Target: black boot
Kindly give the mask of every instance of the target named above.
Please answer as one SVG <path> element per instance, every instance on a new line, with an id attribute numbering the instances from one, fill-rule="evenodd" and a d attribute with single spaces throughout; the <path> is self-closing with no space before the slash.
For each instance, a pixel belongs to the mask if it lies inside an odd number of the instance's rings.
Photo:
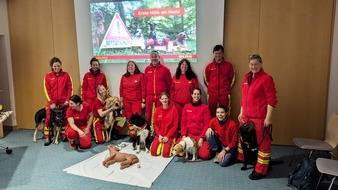
<path id="1" fill-rule="evenodd" d="M 48 137 L 45 141 L 44 146 L 49 146 L 51 143 L 50 137 L 49 139 Z"/>

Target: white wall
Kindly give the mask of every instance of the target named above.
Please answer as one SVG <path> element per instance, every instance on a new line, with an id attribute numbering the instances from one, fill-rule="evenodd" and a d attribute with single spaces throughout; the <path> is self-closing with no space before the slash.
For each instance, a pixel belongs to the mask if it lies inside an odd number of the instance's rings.
<path id="1" fill-rule="evenodd" d="M 332 46 L 331 68 L 330 72 L 329 89 L 328 96 L 327 115 L 327 121 L 332 113 L 334 112 L 338 112 L 338 52 L 338 6 L 336 6 L 335 16 L 334 23 L 333 39 Z"/>
<path id="2" fill-rule="evenodd" d="M 205 103 L 205 95 L 206 89 L 203 83 L 203 74 L 205 65 L 212 61 L 213 57 L 212 49 L 217 44 L 223 44 L 223 34 L 224 12 L 224 0 L 214 0 L 210 1 L 202 0 L 197 0 L 197 50 L 198 56 L 197 64 L 193 64 L 192 66 L 197 75 L 203 91 L 203 100 Z M 89 61 L 92 57 L 91 26 L 90 8 L 89 4 L 96 1 L 94 0 L 74 0 L 76 24 L 78 49 L 79 62 L 80 66 L 80 74 L 81 80 L 90 67 Z M 106 75 L 109 81 L 109 88 L 113 90 L 113 95 L 119 96 L 119 85 L 121 76 L 126 72 L 126 64 L 129 60 L 124 60 L 125 64 L 109 64 L 101 65 L 101 69 Z M 171 70 L 172 76 L 175 72 L 178 64 L 168 63 L 164 63 Z M 137 64 L 142 72 L 148 64 L 141 64 Z"/>
<path id="3" fill-rule="evenodd" d="M 7 9 L 7 5 L 6 0 L 0 0 L 0 91 L 0 104 L 2 104 L 4 110 L 13 110 L 14 112 L 10 118 L 4 122 L 4 125 L 13 126 L 17 125 L 16 118 L 15 110 L 14 91 L 13 79 L 12 70 L 12 66 L 10 48 L 9 31 L 8 20 Z"/>

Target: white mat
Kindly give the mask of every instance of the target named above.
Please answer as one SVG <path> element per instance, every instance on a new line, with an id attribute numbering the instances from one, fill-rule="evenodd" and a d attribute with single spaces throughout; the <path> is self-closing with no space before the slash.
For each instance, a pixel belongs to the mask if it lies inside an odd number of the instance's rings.
<path id="1" fill-rule="evenodd" d="M 151 156 L 149 152 L 148 155 L 145 151 L 141 151 L 140 154 L 135 154 L 135 151 L 134 151 L 131 143 L 122 143 L 127 145 L 119 151 L 121 152 L 130 153 L 134 154 L 139 158 L 141 167 L 137 168 L 136 163 L 130 167 L 120 171 L 120 164 L 118 163 L 111 165 L 107 168 L 102 165 L 102 162 L 109 154 L 108 150 L 97 154 L 90 158 L 63 170 L 67 173 L 87 177 L 107 181 L 143 187 L 150 188 L 152 184 L 165 168 L 169 164 L 173 157 L 169 158 L 164 158 L 160 156 L 156 157 Z"/>

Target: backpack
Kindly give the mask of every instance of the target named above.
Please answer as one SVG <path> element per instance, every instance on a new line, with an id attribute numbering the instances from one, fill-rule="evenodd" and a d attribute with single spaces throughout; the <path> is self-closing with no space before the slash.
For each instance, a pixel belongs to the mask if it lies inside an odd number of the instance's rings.
<path id="1" fill-rule="evenodd" d="M 313 159 L 307 157 L 302 160 L 297 166 L 293 172 L 288 175 L 288 183 L 287 185 L 297 189 L 304 190 L 313 190 L 315 189 L 321 174 L 318 170 L 316 166 L 316 161 Z"/>

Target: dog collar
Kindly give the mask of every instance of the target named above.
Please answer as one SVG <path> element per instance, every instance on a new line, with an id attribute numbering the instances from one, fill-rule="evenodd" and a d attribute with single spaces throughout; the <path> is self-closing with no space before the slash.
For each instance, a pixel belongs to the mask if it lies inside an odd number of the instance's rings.
<path id="1" fill-rule="evenodd" d="M 138 126 L 134 125 L 134 127 L 138 128 L 136 129 L 140 131 L 140 130 L 144 129 L 147 125 L 147 123 L 146 123 L 142 126 Z"/>

